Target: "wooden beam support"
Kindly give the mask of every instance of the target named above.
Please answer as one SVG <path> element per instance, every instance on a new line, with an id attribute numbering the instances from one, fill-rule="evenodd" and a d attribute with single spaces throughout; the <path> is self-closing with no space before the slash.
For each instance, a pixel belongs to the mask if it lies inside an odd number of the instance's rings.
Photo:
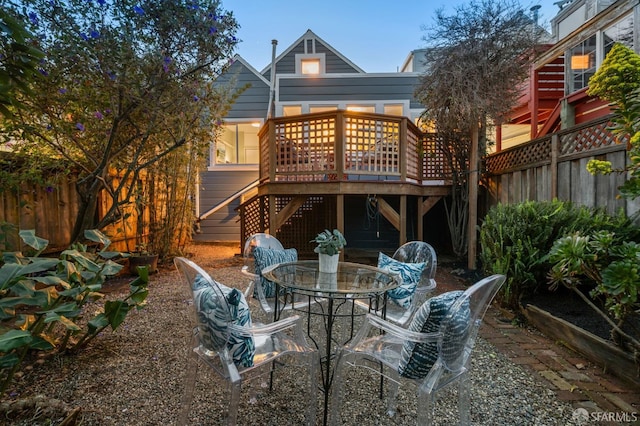
<path id="1" fill-rule="evenodd" d="M 441 199 L 442 199 L 442 196 L 430 196 L 425 199 L 421 204 L 421 208 L 422 214 L 421 218 Z"/>
<path id="2" fill-rule="evenodd" d="M 397 230 L 400 230 L 400 217 L 399 213 L 394 210 L 392 206 L 390 206 L 383 198 L 379 197 L 377 198 L 379 211 Z"/>
<path id="3" fill-rule="evenodd" d="M 275 219 L 275 230 L 277 231 L 304 203 L 309 197 L 303 196 L 296 196 L 298 197 L 293 197 L 291 201 L 282 209 Z"/>

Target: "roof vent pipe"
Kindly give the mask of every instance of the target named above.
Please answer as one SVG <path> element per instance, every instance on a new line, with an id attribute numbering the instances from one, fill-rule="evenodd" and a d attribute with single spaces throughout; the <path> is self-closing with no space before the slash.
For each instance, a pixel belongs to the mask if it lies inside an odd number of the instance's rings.
<path id="1" fill-rule="evenodd" d="M 272 45 L 272 55 L 270 75 L 270 93 L 268 107 L 267 115 L 267 119 L 273 118 L 273 113 L 275 98 L 275 74 L 276 74 L 275 70 L 276 48 L 278 42 L 275 38 L 271 41 Z"/>
<path id="2" fill-rule="evenodd" d="M 532 7 L 531 6 L 530 10 L 532 13 L 532 18 L 534 25 L 538 26 L 539 14 L 539 10 L 541 7 L 541 5 L 536 5 Z"/>

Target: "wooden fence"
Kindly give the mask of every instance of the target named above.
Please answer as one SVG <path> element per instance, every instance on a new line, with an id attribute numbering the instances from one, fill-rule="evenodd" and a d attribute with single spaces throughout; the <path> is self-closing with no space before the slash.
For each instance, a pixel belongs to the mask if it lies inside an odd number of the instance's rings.
<path id="1" fill-rule="evenodd" d="M 541 201 L 557 199 L 591 207 L 603 208 L 612 214 L 622 209 L 629 217 L 640 210 L 640 199 L 630 200 L 619 197 L 618 187 L 626 181 L 626 173 L 613 173 L 609 175 L 591 175 L 585 168 L 590 159 L 609 160 L 615 169 L 624 169 L 629 163 L 625 145 L 626 141 L 619 143 L 608 128 L 610 122 L 605 118 L 566 130 L 490 155 L 485 158 L 485 183 L 489 194 L 487 208 L 499 202 L 507 204 L 532 200 Z"/>
<path id="2" fill-rule="evenodd" d="M 49 241 L 46 252 L 55 252 L 63 250 L 69 246 L 71 239 L 71 234 L 78 211 L 79 203 L 74 176 L 60 176 L 52 186 L 44 187 L 36 185 L 21 185 L 18 190 L 3 188 L 0 192 L 0 224 L 7 223 L 14 226 L 10 229 L 4 226 L 0 231 L 0 251 L 13 251 L 21 249 L 22 244 L 18 234 L 18 230 L 35 230 L 36 235 Z M 136 245 L 137 219 L 135 208 L 131 208 L 128 217 L 102 231 L 112 239 L 111 249 L 115 251 L 133 251 Z M 102 195 L 99 200 L 98 215 L 101 216 L 106 211 L 110 198 Z"/>

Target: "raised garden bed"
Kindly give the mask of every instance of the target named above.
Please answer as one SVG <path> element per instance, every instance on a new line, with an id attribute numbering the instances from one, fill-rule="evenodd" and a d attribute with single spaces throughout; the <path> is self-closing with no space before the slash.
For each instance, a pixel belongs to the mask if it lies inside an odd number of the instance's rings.
<path id="1" fill-rule="evenodd" d="M 640 376 L 638 372 L 638 366 L 630 352 L 623 350 L 611 340 L 611 329 L 607 322 L 603 319 L 577 295 L 568 289 L 560 289 L 555 292 L 543 291 L 523 303 L 522 312 L 529 323 L 548 336 L 586 357 L 591 361 L 633 385 L 640 386 Z M 625 328 L 625 332 L 636 336 L 638 328 Z M 634 318 L 634 326 L 638 326 L 638 318 Z"/>

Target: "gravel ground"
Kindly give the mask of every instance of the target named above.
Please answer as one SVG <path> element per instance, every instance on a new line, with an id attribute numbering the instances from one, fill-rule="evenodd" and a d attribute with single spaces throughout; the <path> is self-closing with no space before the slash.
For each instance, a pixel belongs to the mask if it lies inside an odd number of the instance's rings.
<path id="1" fill-rule="evenodd" d="M 87 350 L 75 356 L 60 356 L 25 368 L 4 399 L 0 412 L 0 424 L 23 425 L 60 425 L 69 414 L 76 413 L 77 425 L 175 425 L 183 389 L 182 383 L 190 331 L 185 291 L 176 270 L 168 268 L 152 276 L 147 308 L 131 313 L 120 330 L 102 334 Z M 572 425 L 572 407 L 556 398 L 554 393 L 529 373 L 512 363 L 485 341 L 479 338 L 472 362 L 471 379 L 472 421 L 473 425 Z M 306 374 L 297 366 L 290 370 L 280 369 L 274 380 L 274 391 L 269 391 L 261 381 L 250 382 L 243 392 L 239 421 L 240 425 L 278 425 L 301 424 L 306 398 L 303 387 Z M 398 414 L 392 419 L 385 416 L 385 403 L 377 398 L 378 380 L 364 372 L 350 372 L 346 382 L 346 396 L 343 406 L 343 425 L 402 425 L 415 424 L 416 403 L 413 393 L 401 391 Z M 239 272 L 242 260 L 233 256 L 238 250 L 230 247 L 197 245 L 191 248 L 192 258 L 222 283 L 244 289 L 246 281 Z M 191 416 L 192 425 L 221 424 L 220 409 L 226 405 L 224 388 L 214 374 L 202 367 L 196 389 Z M 447 425 L 456 422 L 457 399 L 446 391 L 437 402 L 435 425 Z M 322 422 L 322 397 L 318 392 L 318 425 Z M 257 403 L 247 402 L 255 395 Z"/>

